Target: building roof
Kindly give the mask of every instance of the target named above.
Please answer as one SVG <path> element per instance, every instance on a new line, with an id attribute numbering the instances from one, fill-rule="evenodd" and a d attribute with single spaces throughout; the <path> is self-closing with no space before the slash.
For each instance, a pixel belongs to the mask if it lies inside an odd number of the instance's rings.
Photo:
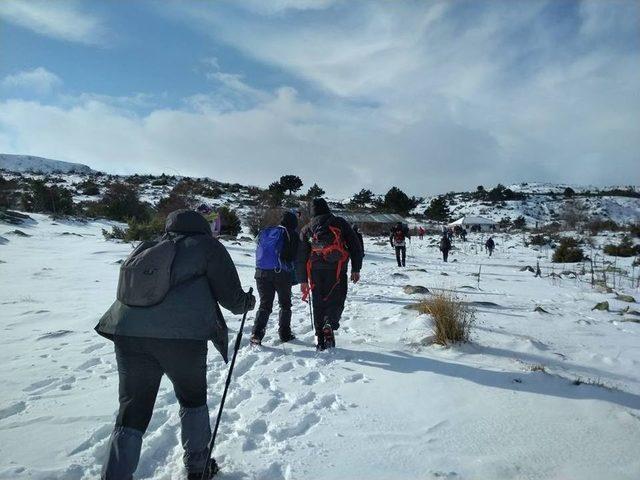
<path id="1" fill-rule="evenodd" d="M 397 214 L 374 213 L 360 212 L 334 211 L 335 214 L 342 217 L 350 223 L 371 223 L 388 224 L 401 222 L 405 224 L 405 219 L 401 216 Z"/>
<path id="2" fill-rule="evenodd" d="M 497 222 L 483 217 L 471 216 L 466 216 L 448 224 L 447 226 L 466 225 L 496 225 Z"/>

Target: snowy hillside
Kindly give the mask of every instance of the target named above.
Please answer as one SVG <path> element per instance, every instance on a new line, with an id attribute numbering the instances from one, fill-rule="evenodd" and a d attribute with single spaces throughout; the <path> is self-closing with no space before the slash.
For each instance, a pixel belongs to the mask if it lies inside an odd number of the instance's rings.
<path id="1" fill-rule="evenodd" d="M 449 193 L 445 195 L 452 220 L 467 216 L 480 216 L 497 221 L 506 218 L 514 220 L 520 216 L 524 217 L 529 228 L 559 220 L 568 207 L 577 210 L 587 219 L 608 219 L 620 224 L 626 224 L 640 221 L 640 189 L 635 186 L 620 186 L 607 188 L 588 186 L 542 183 L 524 183 L 505 186 L 511 191 L 524 197 L 516 200 L 492 201 L 478 197 L 474 192 Z M 436 196 L 428 196 L 412 212 L 421 215 Z M 570 196 L 563 195 L 567 187 L 575 192 Z"/>
<path id="2" fill-rule="evenodd" d="M 246 344 L 254 315 L 249 317 L 215 452 L 223 480 L 444 479 L 466 480 L 525 479 L 637 480 L 640 476 L 640 316 L 638 304 L 622 301 L 616 294 L 640 295 L 628 277 L 620 276 L 615 292 L 594 289 L 583 277 L 563 270 L 579 271 L 581 265 L 551 265 L 548 250 L 523 247 L 520 236 L 497 235 L 497 253 L 489 259 L 482 252 L 483 236 L 470 233 L 469 241 L 452 252 L 453 263 L 442 264 L 433 238 L 412 241 L 407 269 L 399 270 L 386 243 L 368 239 L 361 283 L 350 287 L 336 353 L 315 353 L 307 307 L 296 294 L 292 325 L 298 341 L 277 347 L 277 320 L 273 314 L 263 348 L 253 349 Z M 117 407 L 117 373 L 112 343 L 95 334 L 92 328 L 114 298 L 120 261 L 132 250 L 129 244 L 106 241 L 100 232 L 113 222 L 58 220 L 34 213 L 31 221 L 19 226 L 0 224 L 0 275 L 3 279 L 0 302 L 0 479 L 76 480 L 97 478 Z M 178 403 L 168 381 L 164 379 L 144 445 L 136 479 L 182 479 Z M 429 343 L 430 318 L 406 307 L 422 297 L 403 292 L 407 284 L 452 291 L 476 310 L 477 324 L 470 344 L 446 349 Z M 235 261 L 245 288 L 253 285 L 253 242 L 224 242 Z M 209 355 L 209 406 L 214 416 L 223 387 L 226 367 L 212 348 Z M 521 268 L 540 260 L 543 279 Z M 631 259 L 617 259 L 617 267 L 632 275 Z M 227 312 L 227 324 L 235 331 L 239 318 Z M 596 302 L 609 301 L 609 311 L 592 310 Z"/>
<path id="3" fill-rule="evenodd" d="M 88 174 L 94 172 L 91 168 L 82 164 L 66 162 L 39 157 L 26 155 L 0 154 L 0 169 L 17 172 L 30 172 L 53 173 L 79 173 Z"/>

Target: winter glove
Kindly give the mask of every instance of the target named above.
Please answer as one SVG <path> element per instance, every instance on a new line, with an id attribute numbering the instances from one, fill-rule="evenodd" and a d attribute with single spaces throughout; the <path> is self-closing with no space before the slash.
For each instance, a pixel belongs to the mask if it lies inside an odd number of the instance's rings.
<path id="1" fill-rule="evenodd" d="M 360 279 L 360 273 L 358 272 L 352 272 L 351 275 L 351 280 L 354 284 L 358 282 Z"/>
<path id="2" fill-rule="evenodd" d="M 247 295 L 251 295 L 250 296 L 248 300 L 247 311 L 251 311 L 255 308 L 256 300 L 255 296 L 252 294 L 247 293 Z"/>

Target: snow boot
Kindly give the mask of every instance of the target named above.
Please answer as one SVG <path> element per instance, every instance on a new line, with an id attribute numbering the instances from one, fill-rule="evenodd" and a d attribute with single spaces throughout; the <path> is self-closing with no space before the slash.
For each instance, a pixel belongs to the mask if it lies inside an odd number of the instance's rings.
<path id="1" fill-rule="evenodd" d="M 254 335 L 253 334 L 250 338 L 250 344 L 253 346 L 261 346 L 261 340 L 258 336 Z"/>
<path id="2" fill-rule="evenodd" d="M 142 442 L 143 433 L 137 430 L 131 428 L 120 426 L 116 426 L 110 438 L 109 451 L 107 459 L 103 467 L 101 480 L 131 480 L 138 465 Z"/>
<path id="3" fill-rule="evenodd" d="M 211 458 L 208 471 L 204 478 L 208 480 L 212 479 L 219 471 L 219 468 L 214 458 Z M 203 477 L 203 472 L 193 472 L 188 473 L 187 480 L 201 480 Z"/>
<path id="4" fill-rule="evenodd" d="M 322 330 L 322 334 L 324 342 L 324 348 L 335 348 L 335 338 L 332 326 L 328 323 L 325 323 Z"/>
<path id="5" fill-rule="evenodd" d="M 181 424 L 181 442 L 184 450 L 183 459 L 186 468 L 189 474 L 196 472 L 201 474 L 205 467 L 208 456 L 208 444 L 211 437 L 211 430 L 209 422 L 209 411 L 206 405 L 193 408 L 180 407 L 179 413 Z"/>
<path id="6" fill-rule="evenodd" d="M 280 341 L 284 343 L 295 339 L 295 337 L 291 331 L 291 321 L 292 311 L 285 311 L 281 310 L 279 314 L 279 328 L 278 330 Z"/>

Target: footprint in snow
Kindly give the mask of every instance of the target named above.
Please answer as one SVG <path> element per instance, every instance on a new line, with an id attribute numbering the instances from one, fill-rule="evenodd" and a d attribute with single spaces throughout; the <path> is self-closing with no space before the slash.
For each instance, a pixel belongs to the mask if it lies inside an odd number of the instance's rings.
<path id="1" fill-rule="evenodd" d="M 83 354 L 87 354 L 99 349 L 103 347 L 105 345 L 100 343 L 101 344 L 95 344 L 90 346 L 86 348 L 82 351 Z"/>
<path id="2" fill-rule="evenodd" d="M 101 359 L 96 357 L 88 360 L 83 363 L 79 366 L 78 365 L 77 370 L 83 370 L 87 371 L 101 363 Z"/>
<path id="3" fill-rule="evenodd" d="M 4 419 L 17 414 L 25 410 L 26 408 L 26 402 L 22 401 L 9 406 L 5 408 L 0 409 L 0 420 Z"/>
<path id="4" fill-rule="evenodd" d="M 276 441 L 283 441 L 295 437 L 301 436 L 305 434 L 313 427 L 319 423 L 321 419 L 316 413 L 307 413 L 300 421 L 289 426 L 274 429 L 269 431 L 267 436 Z"/>
<path id="5" fill-rule="evenodd" d="M 294 367 L 292 362 L 287 362 L 276 368 L 275 372 L 282 373 L 286 372 L 291 371 Z"/>
<path id="6" fill-rule="evenodd" d="M 355 383 L 359 382 L 368 383 L 369 379 L 365 377 L 362 373 L 356 373 L 346 377 L 343 381 L 343 383 Z"/>
<path id="7" fill-rule="evenodd" d="M 316 396 L 315 392 L 311 391 L 308 392 L 300 396 L 294 400 L 290 409 L 291 410 L 293 410 L 301 407 L 315 400 Z"/>
<path id="8" fill-rule="evenodd" d="M 326 380 L 325 376 L 320 373 L 316 371 L 312 371 L 303 376 L 298 378 L 304 385 L 313 385 Z"/>

